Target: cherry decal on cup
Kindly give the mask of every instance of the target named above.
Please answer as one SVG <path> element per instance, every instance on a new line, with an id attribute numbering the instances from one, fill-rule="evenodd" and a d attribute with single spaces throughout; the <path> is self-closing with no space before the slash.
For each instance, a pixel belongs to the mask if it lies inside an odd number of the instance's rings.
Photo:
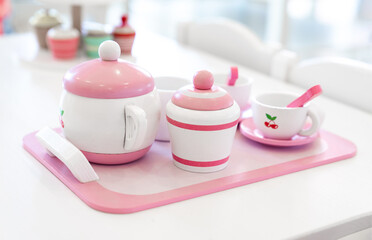
<path id="1" fill-rule="evenodd" d="M 274 129 L 277 129 L 278 127 L 277 123 L 276 125 L 275 123 L 274 119 L 275 121 L 277 117 L 275 116 L 272 117 L 272 116 L 266 113 L 266 117 L 267 117 L 269 121 L 267 121 L 264 123 L 266 127 Z"/>
<path id="2" fill-rule="evenodd" d="M 64 115 L 64 110 L 61 110 L 60 113 L 60 123 L 62 127 L 63 129 L 64 127 L 64 123 L 62 119 L 63 113 Z"/>

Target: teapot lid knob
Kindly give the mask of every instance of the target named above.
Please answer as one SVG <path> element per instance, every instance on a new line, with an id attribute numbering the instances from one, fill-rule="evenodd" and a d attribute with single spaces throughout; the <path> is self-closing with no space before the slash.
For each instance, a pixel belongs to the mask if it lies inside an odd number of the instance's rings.
<path id="1" fill-rule="evenodd" d="M 212 88 L 214 81 L 213 75 L 209 71 L 203 70 L 202 71 L 198 71 L 194 76 L 193 80 L 194 86 L 196 89 L 203 90 L 208 90 Z"/>
<path id="2" fill-rule="evenodd" d="M 114 41 L 110 40 L 108 40 L 101 43 L 98 50 L 99 56 L 103 61 L 115 61 L 119 58 L 121 54 L 121 50 L 119 44 Z"/>

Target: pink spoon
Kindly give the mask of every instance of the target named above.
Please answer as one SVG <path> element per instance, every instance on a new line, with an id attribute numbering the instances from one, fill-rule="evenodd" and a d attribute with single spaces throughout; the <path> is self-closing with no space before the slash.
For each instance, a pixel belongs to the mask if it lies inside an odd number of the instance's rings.
<path id="1" fill-rule="evenodd" d="M 315 85 L 306 91 L 306 92 L 296 99 L 286 106 L 289 108 L 302 107 L 305 104 L 314 98 L 318 96 L 322 93 L 322 89 L 320 85 Z"/>
<path id="2" fill-rule="evenodd" d="M 238 68 L 236 67 L 231 67 L 230 70 L 230 75 L 227 81 L 227 85 L 232 86 L 234 86 L 236 82 L 236 81 L 238 78 Z"/>

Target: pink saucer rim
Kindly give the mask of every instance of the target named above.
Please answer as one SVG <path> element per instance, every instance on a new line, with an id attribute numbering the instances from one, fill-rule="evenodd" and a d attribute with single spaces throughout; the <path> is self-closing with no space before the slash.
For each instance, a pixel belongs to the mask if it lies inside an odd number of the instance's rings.
<path id="1" fill-rule="evenodd" d="M 299 146 L 307 144 L 312 142 L 316 140 L 319 136 L 319 131 L 310 136 L 306 137 L 297 135 L 293 136 L 295 137 L 297 136 L 301 138 L 287 140 L 271 139 L 263 137 L 258 136 L 255 134 L 255 130 L 259 131 L 254 125 L 252 116 L 251 117 L 243 119 L 240 123 L 240 125 L 239 129 L 242 134 L 249 139 L 266 145 L 285 147 Z M 251 128 L 253 124 L 254 128 Z"/>

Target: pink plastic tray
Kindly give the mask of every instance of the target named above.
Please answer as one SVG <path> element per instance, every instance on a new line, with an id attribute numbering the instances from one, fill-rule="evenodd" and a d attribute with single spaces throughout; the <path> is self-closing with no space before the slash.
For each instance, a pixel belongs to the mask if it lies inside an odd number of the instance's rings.
<path id="1" fill-rule="evenodd" d="M 283 148 L 263 145 L 252 141 L 246 138 L 238 130 L 228 165 L 223 171 L 204 174 L 187 172 L 177 168 L 172 161 L 170 144 L 165 142 L 155 142 L 147 155 L 139 160 L 128 164 L 111 166 L 92 164 L 101 180 L 83 184 L 78 182 L 60 160 L 49 156 L 35 138 L 35 132 L 24 136 L 24 148 L 29 152 L 89 206 L 97 210 L 113 213 L 129 213 L 143 210 L 204 195 L 260 181 L 349 158 L 356 154 L 356 146 L 349 141 L 326 131 L 321 131 L 319 138 L 313 142 L 304 146 Z"/>

